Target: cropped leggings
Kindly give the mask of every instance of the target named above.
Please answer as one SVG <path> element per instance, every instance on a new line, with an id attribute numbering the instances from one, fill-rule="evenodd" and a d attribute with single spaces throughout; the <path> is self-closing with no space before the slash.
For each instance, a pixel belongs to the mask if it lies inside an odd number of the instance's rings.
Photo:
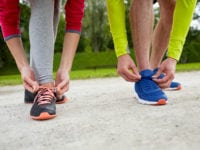
<path id="1" fill-rule="evenodd" d="M 30 46 L 30 64 L 34 71 L 36 79 L 37 80 L 39 84 L 54 82 L 53 75 L 53 65 L 54 47 L 57 31 L 58 24 L 60 15 L 61 0 L 28 0 L 30 1 L 31 9 L 31 14 L 29 26 Z"/>

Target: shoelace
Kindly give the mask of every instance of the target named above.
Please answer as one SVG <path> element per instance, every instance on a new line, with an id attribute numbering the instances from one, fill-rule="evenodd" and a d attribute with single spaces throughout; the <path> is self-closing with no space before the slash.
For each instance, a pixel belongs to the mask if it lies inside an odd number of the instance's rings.
<path id="1" fill-rule="evenodd" d="M 55 99 L 55 94 L 54 96 L 55 90 L 56 89 L 50 89 L 46 87 L 40 87 L 39 89 L 36 97 L 35 100 L 37 100 L 38 105 L 46 104 L 51 103 L 52 100 Z"/>
<path id="2" fill-rule="evenodd" d="M 152 80 L 151 78 L 142 78 L 144 79 L 140 81 L 144 83 L 142 83 L 143 86 L 142 87 L 144 91 L 151 91 L 157 89 L 158 87 Z"/>

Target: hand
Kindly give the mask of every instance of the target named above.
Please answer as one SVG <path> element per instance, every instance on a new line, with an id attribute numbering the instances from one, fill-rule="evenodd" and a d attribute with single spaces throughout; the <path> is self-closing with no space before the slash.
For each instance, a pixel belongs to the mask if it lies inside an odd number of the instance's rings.
<path id="1" fill-rule="evenodd" d="M 159 86 L 164 89 L 164 88 L 168 88 L 170 85 L 173 79 L 174 79 L 176 67 L 177 61 L 175 59 L 171 58 L 168 58 L 162 62 L 159 69 L 155 75 L 153 76 L 153 80 L 158 83 Z M 161 73 L 164 73 L 165 74 L 164 78 L 160 79 L 157 78 L 159 77 Z"/>
<path id="2" fill-rule="evenodd" d="M 69 90 L 69 83 L 70 81 L 69 72 L 66 70 L 59 69 L 57 72 L 56 77 L 55 83 L 56 89 L 56 93 L 58 98 L 62 96 L 65 92 Z"/>
<path id="3" fill-rule="evenodd" d="M 19 71 L 21 72 L 21 76 L 23 81 L 23 85 L 25 88 L 26 89 L 31 92 L 34 93 L 37 91 L 38 91 L 39 87 L 39 85 L 35 80 L 34 72 L 31 67 L 24 67 Z"/>
<path id="4" fill-rule="evenodd" d="M 123 77 L 126 81 L 135 82 L 136 82 L 141 79 L 141 77 L 136 66 L 133 61 L 131 57 L 127 54 L 124 55 L 120 56 L 119 55 L 118 60 L 117 71 L 119 75 Z"/>

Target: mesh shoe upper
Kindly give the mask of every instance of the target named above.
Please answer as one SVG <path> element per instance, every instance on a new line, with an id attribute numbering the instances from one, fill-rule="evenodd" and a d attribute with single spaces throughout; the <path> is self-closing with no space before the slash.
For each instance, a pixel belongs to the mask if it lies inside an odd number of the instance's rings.
<path id="1" fill-rule="evenodd" d="M 40 87 L 40 88 L 34 100 L 34 102 L 30 112 L 31 117 L 34 119 L 42 120 L 45 119 L 49 119 L 55 116 L 56 114 L 56 108 L 55 104 L 56 98 L 54 94 L 54 91 L 51 89 L 49 89 L 45 87 Z M 43 113 L 45 113 L 45 116 L 42 116 Z"/>
<path id="2" fill-rule="evenodd" d="M 163 99 L 163 100 L 167 101 L 167 96 L 165 94 L 159 87 L 152 79 L 152 77 L 154 73 L 152 70 L 144 70 L 140 72 L 142 78 L 141 79 L 141 80 L 135 83 L 135 91 L 137 95 L 139 100 L 144 102 L 145 103 L 154 104 L 154 103 L 156 104 L 159 100 Z"/>
<path id="3" fill-rule="evenodd" d="M 24 103 L 33 103 L 35 98 L 37 94 L 38 93 L 32 93 L 25 89 L 24 96 Z M 64 95 L 63 94 L 61 98 L 56 98 L 56 104 L 62 104 L 68 101 L 68 98 Z"/>

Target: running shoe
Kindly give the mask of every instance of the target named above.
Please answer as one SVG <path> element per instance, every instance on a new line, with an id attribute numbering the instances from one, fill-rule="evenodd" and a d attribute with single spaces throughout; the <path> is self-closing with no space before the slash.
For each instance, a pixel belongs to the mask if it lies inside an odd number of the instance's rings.
<path id="1" fill-rule="evenodd" d="M 167 90 L 181 90 L 181 88 L 182 88 L 180 83 L 178 82 L 176 82 L 172 81 L 168 89 L 167 87 Z M 166 75 L 162 74 L 157 78 L 161 79 L 165 77 L 164 76 Z M 158 68 L 157 68 L 153 70 L 154 74 L 158 71 Z"/>
<path id="2" fill-rule="evenodd" d="M 35 102 L 34 101 L 34 99 L 36 95 L 36 93 L 32 93 L 25 89 L 24 96 L 24 103 L 28 103 L 27 104 Z M 63 95 L 61 98 L 56 98 L 56 104 L 62 104 L 68 101 L 68 98 L 67 97 Z"/>
<path id="3" fill-rule="evenodd" d="M 30 111 L 30 115 L 32 119 L 37 120 L 45 120 L 50 119 L 56 117 L 56 108 L 55 101 L 56 103 L 56 98 L 54 93 L 55 93 L 53 89 L 51 89 L 44 87 L 40 87 L 38 91 L 36 97 L 35 95 L 34 101 L 32 107 Z"/>
<path id="4" fill-rule="evenodd" d="M 154 73 L 152 70 L 148 70 L 148 69 L 140 72 L 141 78 L 141 80 L 135 83 L 134 89 L 135 91 L 135 95 L 139 103 L 143 104 L 154 105 L 165 105 L 167 103 L 167 99 L 168 99 L 166 95 L 165 94 L 156 83 L 152 80 L 152 75 L 153 77 Z"/>

